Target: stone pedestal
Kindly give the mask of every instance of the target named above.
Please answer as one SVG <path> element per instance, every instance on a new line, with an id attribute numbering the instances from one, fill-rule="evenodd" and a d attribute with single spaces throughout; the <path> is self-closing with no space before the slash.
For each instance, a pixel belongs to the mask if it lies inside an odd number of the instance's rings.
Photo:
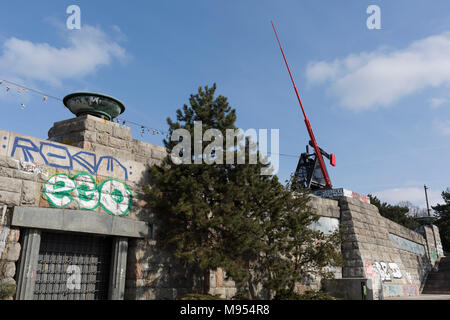
<path id="1" fill-rule="evenodd" d="M 166 155 L 165 148 L 134 139 L 132 137 L 130 127 L 89 115 L 85 115 L 79 117 L 54 123 L 53 127 L 48 131 L 49 140 L 81 148 L 93 152 L 116 157 L 123 159 L 127 159 L 146 164 L 153 165 L 160 162 Z"/>

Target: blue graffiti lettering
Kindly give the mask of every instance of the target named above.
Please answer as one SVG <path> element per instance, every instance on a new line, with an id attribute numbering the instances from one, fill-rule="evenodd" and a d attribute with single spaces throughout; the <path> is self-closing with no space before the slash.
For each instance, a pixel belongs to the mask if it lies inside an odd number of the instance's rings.
<path id="1" fill-rule="evenodd" d="M 70 154 L 67 148 L 63 146 L 56 145 L 51 143 L 44 142 L 40 142 L 40 154 L 46 165 L 58 168 L 65 169 L 72 169 L 73 167 L 72 159 Z M 49 158 L 55 158 L 61 160 L 67 160 L 67 163 L 65 165 L 61 165 L 52 161 L 52 159 L 47 159 Z M 66 154 L 62 155 L 51 152 L 49 151 L 55 151 L 53 152 L 62 151 Z M 43 149 L 46 145 L 47 146 L 49 147 L 47 152 L 45 153 Z"/>
<path id="2" fill-rule="evenodd" d="M 99 160 L 96 167 L 96 171 L 97 173 L 104 160 L 107 160 L 107 167 L 106 171 L 109 172 L 114 172 L 114 163 L 116 163 L 119 167 L 119 168 L 123 170 L 124 176 L 124 180 L 128 181 L 128 173 L 127 168 L 122 165 L 118 160 L 113 157 L 109 156 L 102 156 Z"/>
<path id="3" fill-rule="evenodd" d="M 82 151 L 72 156 L 72 159 L 85 168 L 90 174 L 94 174 L 97 172 L 96 159 L 96 155 L 97 154 L 84 151 Z M 86 159 L 85 157 L 91 157 L 91 159 Z"/>
<path id="4" fill-rule="evenodd" d="M 23 155 L 24 161 L 29 162 L 33 162 L 34 158 L 31 152 L 35 152 L 38 153 L 40 152 L 38 147 L 30 140 L 29 139 L 16 137 L 14 143 L 11 155 L 11 157 L 14 157 L 17 148 L 18 148 L 22 149 L 22 153 Z M 20 144 L 22 143 L 28 143 L 26 144 Z"/>
<path id="5" fill-rule="evenodd" d="M 19 148 L 21 149 L 24 160 L 28 162 L 34 162 L 36 156 L 40 156 L 46 165 L 52 167 L 72 170 L 74 162 L 76 163 L 86 170 L 91 174 L 97 174 L 100 169 L 106 167 L 106 173 L 117 173 L 121 171 L 118 175 L 123 174 L 124 181 L 128 181 L 128 170 L 121 162 L 114 157 L 110 156 L 101 156 L 97 162 L 97 157 L 95 153 L 81 151 L 73 155 L 72 155 L 67 147 L 48 142 L 40 141 L 39 147 L 29 139 L 16 137 L 14 143 L 11 155 L 13 158 Z M 62 159 L 64 164 L 60 164 Z"/>

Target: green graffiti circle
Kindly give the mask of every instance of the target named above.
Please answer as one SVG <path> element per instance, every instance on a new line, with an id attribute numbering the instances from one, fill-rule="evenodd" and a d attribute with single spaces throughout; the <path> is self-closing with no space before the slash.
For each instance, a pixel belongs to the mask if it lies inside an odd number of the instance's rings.
<path id="1" fill-rule="evenodd" d="M 47 180 L 43 185 L 42 193 L 43 193 L 49 204 L 55 208 L 64 208 L 68 206 L 73 200 L 73 198 L 70 194 L 75 188 L 63 191 L 49 192 L 51 190 L 47 190 L 47 187 L 51 188 L 52 185 L 53 187 L 53 191 L 66 187 L 66 184 L 62 181 L 57 181 L 56 183 L 50 184 L 50 180 L 54 179 L 59 176 L 62 176 L 67 178 L 71 181 L 72 181 L 71 177 L 68 175 L 63 173 L 59 173 L 53 175 L 47 179 Z M 66 196 L 70 201 L 65 205 L 60 205 L 56 204 L 48 193 L 49 193 L 54 197 L 58 199 L 62 199 Z"/>
<path id="2" fill-rule="evenodd" d="M 79 201 L 79 209 L 82 210 L 92 211 L 99 207 L 100 204 L 100 200 L 99 189 L 96 183 L 95 179 L 91 174 L 84 172 L 80 172 L 72 177 L 71 179 L 75 181 L 76 191 L 77 189 L 78 195 L 78 199 L 85 202 L 90 201 L 94 199 L 95 195 L 94 193 L 91 196 L 87 195 L 87 192 L 96 192 L 98 193 L 98 200 L 96 204 L 91 208 L 83 208 Z M 86 184 L 83 184 L 84 181 L 79 182 L 75 180 L 80 176 L 88 176 L 92 184 L 94 184 L 94 188 L 90 189 Z"/>
<path id="3" fill-rule="evenodd" d="M 98 189 L 100 193 L 100 204 L 105 211 L 110 214 L 114 216 L 123 216 L 127 215 L 132 205 L 132 193 L 128 186 L 123 182 L 117 179 L 108 179 L 104 181 L 101 184 Z M 102 190 L 105 184 L 112 181 L 114 181 L 120 183 L 125 189 L 128 192 L 129 196 L 128 201 L 129 199 L 128 205 L 126 209 L 122 214 L 118 215 L 113 212 L 106 207 L 103 202 L 101 198 L 102 198 Z M 120 190 L 116 189 L 114 189 L 110 194 L 110 196 L 113 200 L 115 202 L 118 204 L 122 203 L 126 198 Z"/>
<path id="4" fill-rule="evenodd" d="M 111 196 L 114 201 L 119 204 L 124 200 L 124 197 L 121 191 L 117 189 L 115 189 L 111 192 Z"/>

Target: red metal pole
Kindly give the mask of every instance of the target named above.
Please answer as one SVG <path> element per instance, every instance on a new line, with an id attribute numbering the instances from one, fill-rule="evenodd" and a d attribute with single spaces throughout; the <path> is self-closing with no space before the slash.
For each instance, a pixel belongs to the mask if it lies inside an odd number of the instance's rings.
<path id="1" fill-rule="evenodd" d="M 331 188 L 331 182 L 327 172 L 323 158 L 316 140 L 309 120 L 306 115 L 301 99 L 296 86 L 285 55 L 281 44 L 273 21 L 271 21 L 272 26 L 274 31 L 284 60 L 291 80 L 297 97 L 301 107 L 302 112 L 304 116 L 306 126 L 314 149 L 323 175 L 326 182 L 326 188 Z"/>

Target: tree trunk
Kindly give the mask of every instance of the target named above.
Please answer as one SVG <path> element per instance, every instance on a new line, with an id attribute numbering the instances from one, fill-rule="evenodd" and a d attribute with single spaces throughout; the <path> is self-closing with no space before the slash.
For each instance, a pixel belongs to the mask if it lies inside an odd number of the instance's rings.
<path id="1" fill-rule="evenodd" d="M 210 270 L 205 270 L 203 274 L 203 294 L 209 294 L 210 286 Z"/>

